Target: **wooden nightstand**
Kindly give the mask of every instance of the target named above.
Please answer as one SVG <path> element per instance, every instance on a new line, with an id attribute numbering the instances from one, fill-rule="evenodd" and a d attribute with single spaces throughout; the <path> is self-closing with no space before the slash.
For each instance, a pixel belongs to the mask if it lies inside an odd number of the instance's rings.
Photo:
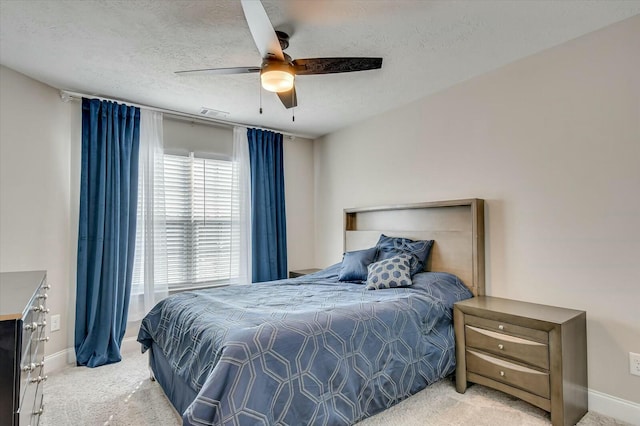
<path id="1" fill-rule="evenodd" d="M 309 268 L 311 269 L 295 270 L 289 271 L 289 278 L 294 278 L 302 276 L 316 272 L 320 271 L 322 269 L 316 268 Z"/>
<path id="2" fill-rule="evenodd" d="M 465 392 L 469 382 L 475 382 L 513 395 L 549 412 L 553 426 L 576 424 L 588 410 L 587 381 L 586 312 L 492 297 L 481 296 L 454 304 L 454 323 L 456 342 L 456 390 L 461 393 Z"/>

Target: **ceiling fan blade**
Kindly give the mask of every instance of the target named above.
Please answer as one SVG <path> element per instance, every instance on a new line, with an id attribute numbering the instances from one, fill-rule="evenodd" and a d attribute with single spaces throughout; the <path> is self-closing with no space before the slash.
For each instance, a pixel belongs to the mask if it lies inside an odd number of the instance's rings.
<path id="1" fill-rule="evenodd" d="M 297 75 L 305 75 L 322 74 L 339 73 L 360 71 L 378 69 L 382 67 L 383 58 L 353 57 L 345 57 L 341 58 L 319 58 L 297 59 L 292 61 Z"/>
<path id="2" fill-rule="evenodd" d="M 298 106 L 298 98 L 296 95 L 296 86 L 293 86 L 293 88 L 286 92 L 276 92 L 282 103 L 287 109 L 292 108 Z"/>
<path id="3" fill-rule="evenodd" d="M 262 69 L 259 67 L 232 67 L 230 68 L 218 68 L 202 69 L 179 71 L 175 72 L 175 74 L 182 75 L 219 75 L 234 74 L 255 73 L 260 71 Z"/>
<path id="4" fill-rule="evenodd" d="M 259 0 L 241 0 L 241 4 L 251 33 L 255 43 L 263 59 L 272 58 L 280 60 L 284 60 L 284 55 L 274 29 L 270 21 L 262 4 Z"/>
<path id="5" fill-rule="evenodd" d="M 295 86 L 290 90 L 285 92 L 277 92 L 277 94 L 280 100 L 287 109 L 298 106 L 297 105 L 297 97 L 296 93 Z"/>

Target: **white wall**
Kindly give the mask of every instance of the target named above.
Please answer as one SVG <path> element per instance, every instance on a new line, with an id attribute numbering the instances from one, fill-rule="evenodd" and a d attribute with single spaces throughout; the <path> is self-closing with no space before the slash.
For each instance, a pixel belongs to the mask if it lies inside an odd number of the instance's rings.
<path id="1" fill-rule="evenodd" d="M 62 331 L 48 333 L 52 339 L 46 346 L 47 355 L 69 347 L 66 323 L 74 311 L 68 306 L 69 292 L 75 291 L 71 280 L 69 252 L 71 243 L 70 230 L 78 225 L 71 223 L 70 152 L 71 126 L 69 105 L 62 102 L 57 91 L 0 65 L 0 271 L 48 270 L 48 280 L 52 287 L 49 293 L 48 305 L 52 313 L 61 314 Z"/>
<path id="2" fill-rule="evenodd" d="M 342 249 L 342 210 L 351 207 L 477 197 L 486 199 L 487 291 L 491 295 L 586 310 L 588 321 L 588 369 L 590 389 L 640 404 L 640 377 L 629 375 L 628 351 L 640 352 L 640 43 L 640 15 L 626 21 L 527 58 L 414 103 L 321 138 L 315 144 L 316 265 L 327 265 L 340 260 Z"/>

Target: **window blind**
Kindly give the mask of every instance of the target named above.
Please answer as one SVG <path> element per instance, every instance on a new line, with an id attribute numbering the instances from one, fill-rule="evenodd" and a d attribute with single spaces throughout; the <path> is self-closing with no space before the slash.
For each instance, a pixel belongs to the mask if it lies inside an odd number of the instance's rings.
<path id="1" fill-rule="evenodd" d="M 238 275 L 238 248 L 232 246 L 232 213 L 237 197 L 232 197 L 232 161 L 226 160 L 196 157 L 193 153 L 187 156 L 164 154 L 164 187 L 165 195 L 168 280 L 169 290 L 175 290 L 224 284 Z M 136 279 L 136 274 L 134 270 L 134 284 Z"/>

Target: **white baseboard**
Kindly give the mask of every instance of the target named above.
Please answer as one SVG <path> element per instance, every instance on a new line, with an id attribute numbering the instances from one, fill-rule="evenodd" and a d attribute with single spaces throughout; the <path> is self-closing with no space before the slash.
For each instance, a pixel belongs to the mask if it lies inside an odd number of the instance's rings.
<path id="1" fill-rule="evenodd" d="M 61 370 L 69 366 L 75 365 L 75 352 L 73 348 L 68 348 L 63 350 L 47 356 L 45 356 L 45 369 L 47 373 L 50 373 Z"/>
<path id="2" fill-rule="evenodd" d="M 595 412 L 635 425 L 640 425 L 640 404 L 597 391 L 589 389 L 588 394 L 588 399 L 589 411 Z"/>
<path id="3" fill-rule="evenodd" d="M 45 357 L 46 372 L 50 373 L 61 370 L 70 366 L 75 366 L 76 362 L 74 348 L 68 348 Z M 121 347 L 121 353 L 126 353 L 134 351 L 140 351 L 140 343 L 136 341 L 136 337 L 124 338 Z"/>

